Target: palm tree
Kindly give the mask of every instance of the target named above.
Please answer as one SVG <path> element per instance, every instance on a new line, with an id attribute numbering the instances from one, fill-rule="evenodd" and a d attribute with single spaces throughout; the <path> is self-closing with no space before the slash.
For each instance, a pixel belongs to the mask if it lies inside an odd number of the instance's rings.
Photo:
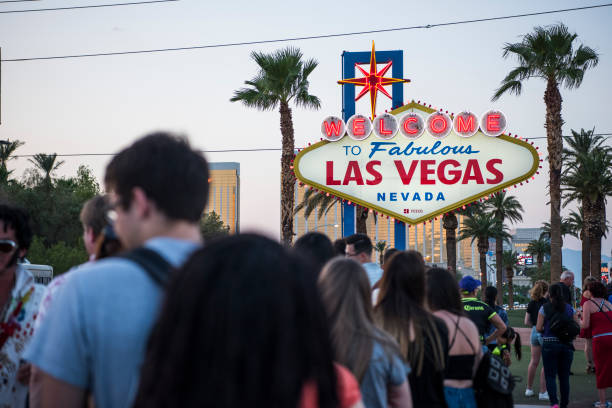
<path id="1" fill-rule="evenodd" d="M 519 66 L 511 70 L 502 81 L 492 99 L 497 100 L 506 92 L 520 95 L 524 80 L 532 78 L 542 78 L 547 84 L 544 99 L 546 106 L 545 124 L 547 135 L 549 169 L 549 177 L 551 240 L 551 278 L 553 282 L 559 281 L 562 267 L 561 220 L 561 203 L 562 143 L 562 99 L 559 89 L 561 85 L 568 89 L 577 88 L 581 85 L 586 70 L 596 65 L 599 60 L 597 52 L 585 45 L 573 46 L 578 34 L 571 33 L 563 23 L 546 27 L 535 27 L 533 33 L 526 34 L 520 43 L 508 43 L 504 46 L 503 57 L 516 56 Z"/>
<path id="2" fill-rule="evenodd" d="M 446 237 L 447 261 L 447 269 L 456 275 L 457 261 L 457 241 L 456 232 L 459 225 L 457 216 L 469 216 L 475 213 L 484 211 L 484 205 L 479 202 L 474 202 L 469 205 L 463 206 L 444 214 L 442 219 Z"/>
<path id="3" fill-rule="evenodd" d="M 9 171 L 7 168 L 7 162 L 15 157 L 11 157 L 16 150 L 16 149 L 25 143 L 18 140 L 8 141 L 5 143 L 0 144 L 0 183 L 5 184 L 8 182 L 9 177 L 13 171 Z"/>
<path id="4" fill-rule="evenodd" d="M 497 221 L 499 223 L 503 225 L 506 219 L 512 223 L 522 221 L 522 216 L 523 208 L 519 201 L 513 196 L 507 195 L 505 191 L 500 191 L 493 195 L 487 202 L 487 206 Z M 495 250 L 496 256 L 496 273 L 497 279 L 498 301 L 499 305 L 503 303 L 503 280 L 502 276 L 503 262 L 503 239 L 497 237 Z"/>
<path id="5" fill-rule="evenodd" d="M 502 258 L 502 262 L 504 269 L 505 267 L 507 282 L 508 280 L 508 304 L 510 309 L 514 309 L 513 292 L 513 278 L 515 269 L 518 262 L 518 253 L 513 251 L 503 251 Z"/>
<path id="6" fill-rule="evenodd" d="M 590 275 L 599 277 L 601 273 L 601 240 L 606 231 L 605 207 L 608 196 L 612 195 L 612 154 L 610 149 L 601 148 L 592 151 L 589 155 L 582 155 L 578 161 L 569 163 L 566 172 L 564 172 L 563 181 L 566 193 L 563 197 L 568 200 L 580 200 L 582 204 L 584 228 L 589 241 L 590 251 Z"/>
<path id="7" fill-rule="evenodd" d="M 581 240 L 582 247 L 581 251 L 582 265 L 581 272 L 582 270 L 582 281 L 583 283 L 588 275 L 589 277 L 590 269 L 590 243 L 586 233 L 584 219 L 583 208 L 581 204 L 577 212 L 573 210 L 568 214 L 568 221 L 571 227 L 571 235 Z"/>
<path id="8" fill-rule="evenodd" d="M 309 93 L 309 83 L 308 78 L 319 63 L 313 59 L 303 61 L 301 51 L 296 48 L 288 47 L 269 54 L 258 52 L 252 52 L 251 57 L 259 67 L 259 71 L 253 79 L 244 83 L 249 87 L 236 90 L 230 101 L 235 102 L 239 101 L 248 107 L 252 107 L 262 110 L 270 110 L 279 107 L 280 117 L 280 127 L 282 138 L 281 173 L 281 228 L 282 240 L 286 245 L 290 244 L 293 238 L 293 217 L 295 177 L 291 167 L 294 153 L 294 130 L 290 105 L 292 101 L 296 106 L 317 109 L 321 106 L 319 98 Z"/>
<path id="9" fill-rule="evenodd" d="M 463 240 L 471 237 L 472 244 L 476 239 L 479 255 L 479 262 L 482 287 L 487 287 L 486 254 L 489 249 L 489 237 L 509 238 L 511 236 L 506 232 L 506 227 L 498 223 L 493 214 L 479 211 L 469 216 L 465 217 L 463 224 L 460 230 L 460 234 L 457 240 Z M 482 296 L 484 300 L 484 291 L 482 291 Z"/>
<path id="10" fill-rule="evenodd" d="M 580 169 L 582 164 L 585 160 L 589 160 L 589 156 L 597 150 L 605 150 L 609 152 L 610 148 L 604 145 L 605 139 L 603 136 L 594 134 L 594 129 L 587 131 L 582 129 L 578 132 L 571 130 L 572 136 L 565 139 L 568 147 L 563 149 L 564 157 L 564 162 L 573 164 L 568 169 L 575 168 Z M 584 205 L 590 206 L 590 201 L 583 202 L 582 197 L 578 193 L 572 196 L 580 201 L 579 212 L 571 211 L 569 220 L 573 230 L 573 235 L 580 239 L 582 243 L 582 274 L 583 280 L 591 274 L 590 265 L 590 240 L 587 231 L 587 225 L 584 221 Z M 564 206 L 568 205 L 572 200 L 568 198 L 573 195 L 565 196 Z M 562 182 L 570 182 L 569 178 L 562 178 Z"/>
<path id="11" fill-rule="evenodd" d="M 374 247 L 375 249 L 379 254 L 379 263 L 382 267 L 383 264 L 384 258 L 384 252 L 387 246 L 387 242 L 385 240 L 381 240 L 376 243 Z"/>
<path id="12" fill-rule="evenodd" d="M 297 214 L 300 210 L 304 209 L 304 214 L 305 218 L 309 218 L 313 211 L 318 208 L 318 220 L 331 209 L 338 200 L 338 199 L 328 193 L 318 191 L 313 188 L 306 189 L 301 202 L 297 204 L 294 210 L 294 214 Z"/>
<path id="13" fill-rule="evenodd" d="M 527 253 L 533 256 L 536 256 L 536 260 L 538 269 L 541 269 L 545 255 L 550 254 L 550 242 L 546 239 L 540 235 L 539 239 L 530 241 L 526 250 Z"/>
<path id="14" fill-rule="evenodd" d="M 29 161 L 34 164 L 35 168 L 43 173 L 43 182 L 46 187 L 50 188 L 52 185 L 52 173 L 65 163 L 61 161 L 56 162 L 57 157 L 57 153 L 50 154 L 46 154 L 40 153 L 33 156 Z"/>
<path id="15" fill-rule="evenodd" d="M 560 235 L 561 233 L 561 246 L 563 246 L 563 239 L 565 235 L 570 235 L 572 232 L 572 227 L 567 218 L 562 217 L 561 220 Z M 551 244 L 551 224 L 548 222 L 544 222 L 542 225 L 540 237 L 548 240 Z"/>

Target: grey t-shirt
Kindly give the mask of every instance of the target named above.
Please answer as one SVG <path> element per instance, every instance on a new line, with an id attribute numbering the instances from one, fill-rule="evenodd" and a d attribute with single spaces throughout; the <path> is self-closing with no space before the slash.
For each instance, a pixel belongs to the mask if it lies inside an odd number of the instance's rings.
<path id="1" fill-rule="evenodd" d="M 407 377 L 410 372 L 410 367 L 404 363 L 402 359 L 398 354 L 388 355 L 383 348 L 378 342 L 374 342 L 372 356 L 367 370 L 361 382 L 360 387 L 363 402 L 366 408 L 386 408 L 388 405 L 388 395 L 387 391 L 389 386 L 398 386 L 407 381 Z"/>
<path id="2" fill-rule="evenodd" d="M 76 270 L 59 289 L 49 308 L 47 315 L 41 323 L 23 357 L 51 376 L 82 389 L 92 391 L 97 408 L 121 408 L 130 407 L 137 391 L 140 371 L 149 334 L 157 316 L 163 290 L 135 263 L 121 258 L 108 258 Z M 156 251 L 174 266 L 180 266 L 197 247 L 197 243 L 168 238 L 154 238 L 144 245 Z"/>

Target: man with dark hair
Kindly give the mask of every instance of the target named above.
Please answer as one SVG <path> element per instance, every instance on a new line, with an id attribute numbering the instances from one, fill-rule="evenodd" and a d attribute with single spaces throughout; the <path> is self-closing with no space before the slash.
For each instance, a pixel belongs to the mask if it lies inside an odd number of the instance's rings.
<path id="1" fill-rule="evenodd" d="M 336 256 L 345 256 L 346 242 L 346 240 L 342 238 L 338 239 L 336 239 L 333 243 L 334 250 Z"/>
<path id="2" fill-rule="evenodd" d="M 371 261 L 373 247 L 370 239 L 366 234 L 356 233 L 346 238 L 346 243 L 347 243 L 345 252 L 346 256 L 354 259 L 361 263 L 367 274 L 372 287 L 382 278 L 382 270 L 379 265 Z"/>
<path id="3" fill-rule="evenodd" d="M 27 213 L 20 209 L 6 205 L 0 205 L 0 308 L 2 312 L 0 316 L 0 378 L 0 407 L 24 407 L 26 402 L 31 365 L 23 363 L 22 358 L 23 349 L 29 342 L 33 333 L 33 327 L 41 298 L 44 291 L 44 287 L 35 283 L 34 277 L 24 268 L 18 264 L 19 260 L 24 258 L 30 246 L 32 239 L 32 234 Z"/>
<path id="4" fill-rule="evenodd" d="M 294 244 L 294 250 L 311 261 L 316 268 L 317 274 L 320 273 L 326 263 L 335 256 L 334 248 L 330 239 L 325 235 L 319 232 L 308 232 L 300 237 Z"/>
<path id="5" fill-rule="evenodd" d="M 106 258 L 76 270 L 64 284 L 26 352 L 26 358 L 36 366 L 38 375 L 31 380 L 40 390 L 40 401 L 51 407 L 82 407 L 87 393 L 92 393 L 97 408 L 130 407 L 138 387 L 140 370 L 149 334 L 155 321 L 163 293 L 163 287 L 172 269 L 180 266 L 201 244 L 199 221 L 208 197 L 208 166 L 203 156 L 191 148 L 186 140 L 166 133 L 157 133 L 142 138 L 115 156 L 107 166 L 105 180 L 116 231 L 124 247 L 131 251 L 127 256 Z"/>

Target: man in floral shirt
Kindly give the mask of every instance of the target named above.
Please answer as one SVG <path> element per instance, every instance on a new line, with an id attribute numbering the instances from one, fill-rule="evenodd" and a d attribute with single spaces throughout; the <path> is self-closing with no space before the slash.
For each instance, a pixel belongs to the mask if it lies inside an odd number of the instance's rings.
<path id="1" fill-rule="evenodd" d="M 30 365 L 25 363 L 21 359 L 22 354 L 33 333 L 35 320 L 37 316 L 38 307 L 44 291 L 44 287 L 35 283 L 33 276 L 26 270 L 17 264 L 18 260 L 24 257 L 31 243 L 32 235 L 28 215 L 22 210 L 5 205 L 0 205 L 0 408 L 11 407 L 25 407 L 30 373 Z"/>

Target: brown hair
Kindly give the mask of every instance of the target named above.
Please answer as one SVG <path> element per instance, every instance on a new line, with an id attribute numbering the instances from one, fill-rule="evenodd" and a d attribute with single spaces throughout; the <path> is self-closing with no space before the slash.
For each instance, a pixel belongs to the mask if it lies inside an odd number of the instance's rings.
<path id="1" fill-rule="evenodd" d="M 548 291 L 549 286 L 548 282 L 547 282 L 543 280 L 540 280 L 536 281 L 533 287 L 530 291 L 529 293 L 532 300 L 537 301 L 538 301 L 544 297 Z"/>
<path id="2" fill-rule="evenodd" d="M 432 350 L 431 359 L 437 372 L 445 369 L 445 352 L 440 334 L 438 332 L 434 316 L 425 309 L 425 265 L 421 254 L 416 251 L 400 251 L 392 256 L 385 264 L 378 301 L 374 310 L 377 323 L 397 340 L 403 357 L 409 362 L 416 375 L 421 375 L 423 369 L 425 357 L 425 338 L 429 339 Z"/>
<path id="3" fill-rule="evenodd" d="M 584 281 L 583 284 L 583 291 L 589 290 L 587 288 L 587 287 L 590 282 L 596 282 L 598 281 L 597 278 L 596 278 L 592 276 L 587 276 Z"/>
<path id="4" fill-rule="evenodd" d="M 588 290 L 594 298 L 602 298 L 607 300 L 607 292 L 606 288 L 603 283 L 597 280 L 589 282 L 588 282 L 586 286 L 586 290 Z"/>
<path id="5" fill-rule="evenodd" d="M 371 360 L 374 341 L 379 343 L 387 353 L 399 354 L 396 344 L 392 338 L 374 326 L 371 299 L 370 283 L 364 268 L 357 262 L 348 258 L 334 258 L 324 267 L 319 278 L 318 285 L 329 319 L 332 340 L 335 350 L 335 360 L 350 369 L 360 383 L 363 378 Z"/>
<path id="6" fill-rule="evenodd" d="M 91 228 L 95 238 L 99 237 L 102 231 L 107 224 L 106 213 L 108 209 L 108 203 L 106 197 L 107 196 L 97 195 L 85 202 L 80 214 L 80 220 L 83 225 L 84 229 Z"/>

